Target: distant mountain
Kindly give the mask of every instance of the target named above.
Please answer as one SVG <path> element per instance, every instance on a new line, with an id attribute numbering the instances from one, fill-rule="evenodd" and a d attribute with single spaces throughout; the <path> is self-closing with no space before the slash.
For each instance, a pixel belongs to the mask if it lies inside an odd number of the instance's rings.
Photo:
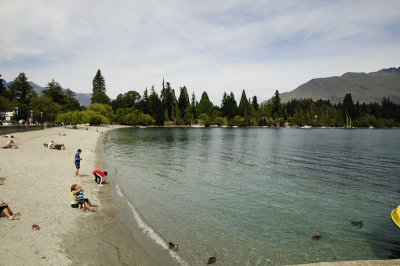
<path id="1" fill-rule="evenodd" d="M 280 95 L 282 102 L 287 102 L 293 99 L 308 99 L 310 98 L 314 100 L 323 99 L 328 99 L 333 103 L 343 102 L 344 97 L 346 93 L 351 93 L 354 102 L 358 101 L 367 103 L 372 102 L 378 102 L 380 103 L 383 97 L 389 97 L 392 102 L 400 103 L 400 67 L 398 68 L 391 68 L 369 73 L 356 73 L 348 72 L 339 77 L 330 77 L 313 79 L 306 83 L 298 87 L 294 90 Z"/>
<path id="2" fill-rule="evenodd" d="M 91 100 L 92 94 L 90 93 L 75 93 L 75 98 L 79 101 L 80 105 L 86 106 L 87 107 L 91 104 Z"/>
<path id="3" fill-rule="evenodd" d="M 79 101 L 80 105 L 86 106 L 86 107 L 90 105 L 91 101 L 92 94 L 90 93 L 77 93 L 73 92 L 75 93 L 75 98 Z M 30 81 L 29 83 L 40 96 L 43 93 L 41 92 L 47 88 L 43 87 L 42 87 L 33 82 Z M 4 83 L 7 89 L 8 87 L 12 82 L 4 82 Z"/>

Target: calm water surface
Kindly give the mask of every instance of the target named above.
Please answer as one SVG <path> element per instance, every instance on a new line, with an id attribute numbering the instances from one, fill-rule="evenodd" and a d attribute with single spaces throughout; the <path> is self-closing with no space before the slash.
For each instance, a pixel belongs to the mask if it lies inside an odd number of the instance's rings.
<path id="1" fill-rule="evenodd" d="M 144 129 L 127 128 L 110 131 L 105 138 L 103 146 L 105 157 L 105 165 L 121 197 L 128 201 L 137 218 L 131 224 L 138 225 L 163 249 L 170 240 L 179 243 L 180 248 L 177 259 L 192 265 L 204 264 L 208 257 L 216 253 L 219 265 L 275 265 L 361 259 L 377 259 L 400 258 L 400 232 L 391 221 L 390 213 L 400 202 L 400 130 L 299 129 L 269 129 L 263 128 L 233 129 L 148 128 Z M 363 220 L 363 227 L 354 226 L 349 222 Z M 318 241 L 310 239 L 314 234 L 324 234 Z"/>

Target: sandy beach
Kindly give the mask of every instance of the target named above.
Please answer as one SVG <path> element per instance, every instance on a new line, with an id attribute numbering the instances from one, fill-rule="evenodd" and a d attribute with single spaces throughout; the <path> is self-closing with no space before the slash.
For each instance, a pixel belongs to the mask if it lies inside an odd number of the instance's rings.
<path id="1" fill-rule="evenodd" d="M 101 168 L 101 160 L 97 151 L 97 144 L 102 134 L 96 132 L 97 127 L 82 127 L 77 129 L 65 128 L 56 128 L 12 134 L 16 137 L 15 142 L 21 147 L 17 149 L 0 149 L 0 178 L 4 178 L 4 185 L 0 185 L 0 201 L 7 202 L 13 211 L 19 210 L 21 214 L 17 220 L 10 221 L 4 215 L 0 219 L 1 237 L 0 246 L 1 250 L 0 265 L 70 265 L 74 264 L 93 265 L 156 265 L 153 259 L 135 242 L 122 224 L 118 221 L 113 203 L 109 199 L 109 186 L 100 187 L 95 184 L 91 172 L 97 168 Z M 98 205 L 96 212 L 80 211 L 70 207 L 70 186 L 75 183 L 82 184 L 85 196 Z M 82 160 L 79 178 L 74 177 L 75 168 L 74 163 L 74 156 L 78 148 L 82 150 Z M 52 140 L 65 144 L 66 150 L 51 150 L 43 147 L 43 143 L 47 143 Z M 42 228 L 36 231 L 31 228 L 34 223 Z M 105 132 L 113 127 L 100 127 L 99 130 Z M 5 144 L 8 140 L 2 137 L 0 141 Z M 66 132 L 66 136 L 58 135 Z"/>

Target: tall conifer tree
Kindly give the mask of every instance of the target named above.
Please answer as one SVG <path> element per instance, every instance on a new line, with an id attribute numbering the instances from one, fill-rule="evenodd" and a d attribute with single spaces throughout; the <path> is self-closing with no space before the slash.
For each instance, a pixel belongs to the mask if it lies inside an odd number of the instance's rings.
<path id="1" fill-rule="evenodd" d="M 182 119 L 185 115 L 185 112 L 187 107 L 191 105 L 190 104 L 189 95 L 188 95 L 186 86 L 184 86 L 180 88 L 180 95 L 178 99 L 178 105 Z"/>
<path id="2" fill-rule="evenodd" d="M 105 80 L 101 73 L 101 71 L 99 68 L 94 78 L 93 79 L 93 87 L 92 91 L 93 95 L 100 92 L 106 92 L 106 89 Z"/>
<path id="3" fill-rule="evenodd" d="M 241 98 L 238 109 L 238 114 L 242 116 L 247 112 L 248 114 L 250 106 L 250 105 L 248 100 L 246 96 L 245 90 L 243 90 L 242 93 Z"/>
<path id="4" fill-rule="evenodd" d="M 197 117 L 196 102 L 196 100 L 194 92 L 192 93 L 191 104 L 191 109 L 193 114 L 193 118 L 196 119 Z"/>

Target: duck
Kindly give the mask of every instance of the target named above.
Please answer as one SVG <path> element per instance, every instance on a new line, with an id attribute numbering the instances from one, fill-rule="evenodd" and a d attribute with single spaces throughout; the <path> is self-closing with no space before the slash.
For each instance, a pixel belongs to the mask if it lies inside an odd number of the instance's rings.
<path id="1" fill-rule="evenodd" d="M 317 240 L 321 238 L 322 238 L 323 235 L 321 234 L 319 235 L 314 235 L 312 238 L 312 240 Z"/>
<path id="2" fill-rule="evenodd" d="M 216 254 L 213 255 L 215 256 L 213 256 L 208 259 L 208 263 L 206 264 L 211 264 L 216 262 Z"/>
<path id="3" fill-rule="evenodd" d="M 351 224 L 354 225 L 362 226 L 363 224 L 363 222 L 361 221 L 351 221 Z"/>
<path id="4" fill-rule="evenodd" d="M 178 248 L 178 244 L 175 244 L 171 242 L 169 242 L 169 249 L 173 250 L 171 251 L 176 251 Z"/>

